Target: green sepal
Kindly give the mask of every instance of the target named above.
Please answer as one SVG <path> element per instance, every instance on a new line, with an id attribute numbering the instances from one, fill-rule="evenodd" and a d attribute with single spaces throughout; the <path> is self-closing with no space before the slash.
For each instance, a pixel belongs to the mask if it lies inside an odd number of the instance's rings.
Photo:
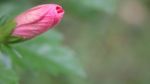
<path id="1" fill-rule="evenodd" d="M 21 42 L 26 40 L 21 37 L 13 36 L 12 37 L 12 33 L 16 25 L 16 23 L 12 20 L 8 20 L 6 21 L 2 24 L 0 26 L 0 43 L 7 44 L 16 43 Z"/>
<path id="2" fill-rule="evenodd" d="M 12 33 L 12 32 L 16 25 L 14 21 L 12 20 L 8 20 L 2 25 L 0 25 L 0 43 L 3 43 L 7 42 L 7 41 L 10 37 Z"/>
<path id="3" fill-rule="evenodd" d="M 7 41 L 5 43 L 9 44 L 22 42 L 28 40 L 26 39 L 22 39 L 24 38 L 17 36 L 19 37 L 15 36 L 12 36 L 12 34 L 9 38 L 8 40 L 7 38 Z"/>

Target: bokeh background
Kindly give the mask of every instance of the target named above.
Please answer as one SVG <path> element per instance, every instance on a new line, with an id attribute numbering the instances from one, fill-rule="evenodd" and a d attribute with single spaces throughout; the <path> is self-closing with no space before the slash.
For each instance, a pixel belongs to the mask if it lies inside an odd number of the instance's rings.
<path id="1" fill-rule="evenodd" d="M 45 34 L 46 38 L 40 37 L 35 38 L 32 40 L 39 39 L 35 41 L 37 42 L 28 41 L 27 44 L 29 46 L 19 47 L 20 52 L 24 53 L 25 57 L 23 60 L 26 59 L 24 63 L 30 66 L 29 68 L 25 68 L 15 67 L 16 79 L 19 80 L 19 84 L 150 84 L 150 21 L 150 0 L 1 0 L 0 11 L 2 16 L 9 16 L 6 18 L 14 17 L 21 12 L 29 8 L 40 4 L 51 3 L 55 3 L 59 4 L 63 6 L 65 11 L 65 15 L 62 21 L 56 28 L 51 30 Z M 44 52 L 51 59 L 46 61 L 43 59 L 41 63 L 41 58 L 33 58 L 34 54 L 30 52 L 29 48 L 33 51 Z M 16 46 L 22 46 L 26 44 L 26 43 L 21 43 Z M 28 47 L 29 52 L 23 47 Z M 9 76 L 8 72 L 5 79 Z M 13 80 L 14 76 L 13 74 L 11 80 Z M 38 45 L 32 45 L 34 44 L 40 44 Z M 58 54 L 60 56 L 54 56 Z M 14 82 L 9 84 L 15 84 Z M 40 69 L 37 71 L 35 70 Z"/>

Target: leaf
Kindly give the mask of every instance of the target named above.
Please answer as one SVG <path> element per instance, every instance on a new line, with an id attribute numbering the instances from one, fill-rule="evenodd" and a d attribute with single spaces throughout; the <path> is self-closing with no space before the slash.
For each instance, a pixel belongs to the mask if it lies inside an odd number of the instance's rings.
<path id="1" fill-rule="evenodd" d="M 18 78 L 15 72 L 13 71 L 15 70 L 12 70 L 10 58 L 8 57 L 4 54 L 0 54 L 0 84 L 18 84 Z"/>
<path id="2" fill-rule="evenodd" d="M 22 56 L 22 57 L 21 61 L 27 66 L 31 69 L 36 70 L 42 70 L 47 71 L 52 74 L 54 75 L 63 74 L 72 74 L 80 76 L 85 76 L 85 74 L 83 70 L 79 64 L 74 56 L 74 52 L 70 50 L 70 49 L 60 45 L 61 44 L 62 36 L 58 33 L 54 31 L 50 31 L 45 34 L 37 38 L 27 42 L 24 42 L 24 44 L 17 45 L 15 46 L 17 50 Z"/>
<path id="3" fill-rule="evenodd" d="M 0 84 L 19 84 L 17 83 L 18 81 L 16 74 L 13 70 L 7 69 L 1 67 L 0 70 L 1 74 L 0 75 Z"/>

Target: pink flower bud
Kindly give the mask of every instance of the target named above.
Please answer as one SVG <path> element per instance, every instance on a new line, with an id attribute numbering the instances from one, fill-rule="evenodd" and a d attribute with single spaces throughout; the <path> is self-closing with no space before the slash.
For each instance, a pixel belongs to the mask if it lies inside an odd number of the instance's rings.
<path id="1" fill-rule="evenodd" d="M 60 22 L 63 16 L 64 12 L 63 8 L 60 6 L 56 4 L 43 4 L 45 5 L 40 5 L 32 8 L 28 10 L 16 17 L 15 21 L 17 25 L 12 34 L 14 36 L 20 37 L 24 39 L 29 39 L 41 34 L 45 32 L 49 29 L 50 29 L 56 25 L 56 24 Z"/>

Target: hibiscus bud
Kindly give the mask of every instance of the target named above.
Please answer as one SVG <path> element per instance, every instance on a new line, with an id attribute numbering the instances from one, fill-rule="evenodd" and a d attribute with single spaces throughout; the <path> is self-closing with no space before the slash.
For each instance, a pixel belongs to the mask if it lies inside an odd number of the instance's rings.
<path id="1" fill-rule="evenodd" d="M 32 8 L 28 10 L 16 17 L 15 21 L 17 25 L 12 34 L 12 36 L 24 38 L 22 39 L 30 39 L 43 33 L 55 26 L 56 24 L 60 22 L 63 16 L 64 12 L 63 8 L 60 6 L 56 4 L 43 4 L 45 5 L 40 5 Z"/>

